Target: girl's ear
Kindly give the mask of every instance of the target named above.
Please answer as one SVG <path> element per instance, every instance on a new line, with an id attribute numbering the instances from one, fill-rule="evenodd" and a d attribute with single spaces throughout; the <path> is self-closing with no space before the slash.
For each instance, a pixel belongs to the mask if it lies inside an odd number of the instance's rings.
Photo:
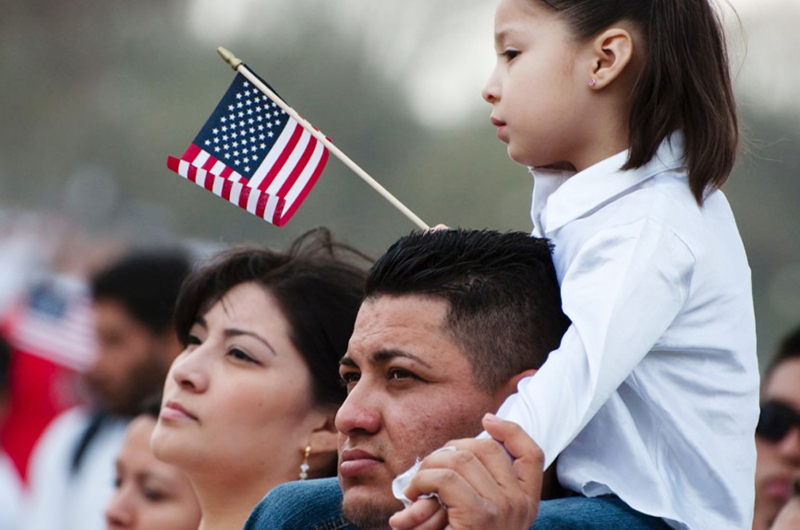
<path id="1" fill-rule="evenodd" d="M 630 31 L 621 27 L 613 27 L 604 31 L 593 40 L 592 47 L 593 70 L 588 81 L 590 87 L 594 90 L 600 90 L 608 86 L 621 76 L 633 59 L 634 51 L 634 40 Z"/>

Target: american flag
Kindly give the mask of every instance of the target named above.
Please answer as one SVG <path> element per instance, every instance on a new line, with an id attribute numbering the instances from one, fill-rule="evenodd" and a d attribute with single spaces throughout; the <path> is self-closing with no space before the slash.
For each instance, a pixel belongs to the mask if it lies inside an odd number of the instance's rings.
<path id="1" fill-rule="evenodd" d="M 64 276 L 45 277 L 33 285 L 23 303 L 11 311 L 7 322 L 9 342 L 17 349 L 78 371 L 84 371 L 94 362 L 97 352 L 94 317 L 88 285 L 79 280 Z"/>
<path id="2" fill-rule="evenodd" d="M 211 116 L 180 159 L 168 156 L 168 168 L 222 198 L 277 226 L 283 226 L 295 213 L 319 177 L 328 159 L 328 150 L 311 134 L 241 74 L 237 74 L 231 85 Z"/>

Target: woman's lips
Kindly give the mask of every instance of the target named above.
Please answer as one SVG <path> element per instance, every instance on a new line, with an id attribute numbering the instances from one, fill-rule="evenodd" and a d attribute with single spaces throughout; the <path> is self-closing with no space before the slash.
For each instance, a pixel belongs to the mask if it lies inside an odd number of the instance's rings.
<path id="1" fill-rule="evenodd" d="M 381 464 L 382 460 L 365 451 L 357 449 L 350 449 L 342 452 L 341 457 L 341 461 L 339 466 L 340 474 L 343 478 L 349 478 L 362 474 L 377 465 Z"/>
<path id="2" fill-rule="evenodd" d="M 490 117 L 491 124 L 497 127 L 497 135 L 500 140 L 504 140 L 504 134 L 506 123 L 493 117 Z"/>
<path id="3" fill-rule="evenodd" d="M 174 401 L 168 401 L 161 410 L 159 415 L 160 419 L 167 420 L 192 420 L 196 421 L 197 417 L 185 409 L 181 404 Z"/>

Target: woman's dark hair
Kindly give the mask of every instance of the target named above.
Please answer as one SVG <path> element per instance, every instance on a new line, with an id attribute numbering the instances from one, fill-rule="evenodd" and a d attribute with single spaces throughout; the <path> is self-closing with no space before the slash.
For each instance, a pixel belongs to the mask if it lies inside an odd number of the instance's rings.
<path id="1" fill-rule="evenodd" d="M 325 229 L 316 229 L 305 234 L 293 242 L 285 253 L 261 247 L 240 247 L 220 253 L 208 264 L 190 275 L 183 284 L 176 305 L 175 320 L 178 336 L 184 345 L 188 344 L 189 333 L 198 318 L 203 315 L 232 288 L 243 283 L 256 283 L 269 292 L 278 302 L 290 326 L 290 338 L 304 359 L 312 376 L 312 390 L 315 403 L 323 405 L 340 405 L 347 394 L 339 381 L 338 370 L 339 361 L 345 352 L 362 299 L 366 271 L 353 263 L 358 259 L 368 264 L 367 258 L 355 249 L 333 241 L 330 232 Z"/>
<path id="2" fill-rule="evenodd" d="M 534 0 L 555 10 L 571 27 L 576 37 L 581 40 L 590 39 L 615 23 L 624 20 L 637 24 L 645 38 L 646 60 L 632 94 L 629 119 L 630 143 L 629 158 L 623 169 L 633 169 L 646 164 L 655 154 L 660 144 L 674 132 L 681 130 L 685 138 L 685 156 L 690 188 L 697 202 L 702 205 L 706 192 L 721 187 L 732 170 L 735 160 L 739 136 L 737 115 L 731 82 L 725 38 L 720 20 L 709 0 Z"/>

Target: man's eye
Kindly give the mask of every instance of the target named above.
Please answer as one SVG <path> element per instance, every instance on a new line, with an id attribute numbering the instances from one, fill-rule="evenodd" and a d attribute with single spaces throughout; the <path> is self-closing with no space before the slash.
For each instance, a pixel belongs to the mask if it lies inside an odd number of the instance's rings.
<path id="1" fill-rule="evenodd" d="M 360 378 L 360 374 L 357 372 L 346 372 L 340 375 L 340 380 L 344 386 L 348 386 L 352 384 L 357 382 Z"/>
<path id="2" fill-rule="evenodd" d="M 401 369 L 391 369 L 388 374 L 390 379 L 395 380 L 418 379 L 416 375 L 408 371 Z"/>

